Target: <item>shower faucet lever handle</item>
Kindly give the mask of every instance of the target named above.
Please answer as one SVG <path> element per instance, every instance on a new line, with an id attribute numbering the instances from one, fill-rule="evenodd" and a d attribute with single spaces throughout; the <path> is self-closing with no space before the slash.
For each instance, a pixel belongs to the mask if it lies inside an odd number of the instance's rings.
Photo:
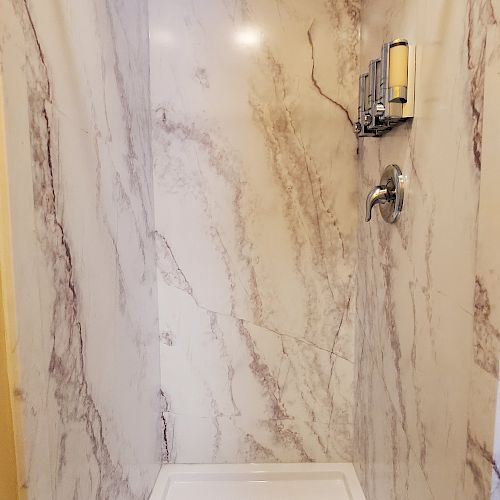
<path id="1" fill-rule="evenodd" d="M 387 187 L 381 186 L 375 186 L 370 192 L 367 197 L 366 202 L 366 216 L 365 221 L 368 222 L 371 220 L 371 214 L 372 210 L 376 205 L 386 203 L 389 199 L 389 191 Z"/>
<path id="2" fill-rule="evenodd" d="M 393 223 L 398 217 L 403 207 L 404 187 L 404 178 L 398 165 L 388 165 L 383 172 L 380 184 L 372 189 L 369 193 L 366 200 L 366 214 L 365 221 L 370 222 L 373 207 L 379 205 L 381 214 L 384 220 L 389 223 Z"/>

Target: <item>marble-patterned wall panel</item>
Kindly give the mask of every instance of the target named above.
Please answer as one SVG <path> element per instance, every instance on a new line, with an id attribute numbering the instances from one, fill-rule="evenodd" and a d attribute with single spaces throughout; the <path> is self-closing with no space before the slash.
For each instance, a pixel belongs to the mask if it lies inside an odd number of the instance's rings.
<path id="1" fill-rule="evenodd" d="M 332 457 L 344 461 L 350 460 L 351 440 L 352 363 L 329 352 L 285 334 L 281 334 L 234 317 L 200 309 L 189 295 L 173 287 L 165 286 L 159 295 L 160 303 L 175 304 L 175 308 L 165 308 L 160 317 L 163 328 L 161 349 L 162 369 L 162 385 L 165 397 L 165 424 L 174 441 L 167 439 L 166 459 L 177 462 L 199 462 L 203 463 L 256 461 L 265 462 L 327 461 Z"/>
<path id="2" fill-rule="evenodd" d="M 165 400 L 166 461 L 347 460 L 351 458 L 353 346 L 353 277 L 355 270 L 356 141 L 351 128 L 356 111 L 359 4 L 355 1 L 242 1 L 182 2 L 150 0 L 151 85 L 160 320 L 162 336 L 162 388 Z"/>
<path id="3" fill-rule="evenodd" d="M 397 500 L 407 499 L 430 500 L 435 498 L 431 492 L 425 476 L 407 438 L 396 410 L 391 402 L 378 366 L 376 366 L 367 339 L 360 339 L 357 344 L 359 362 L 356 366 L 356 385 L 360 391 L 356 396 L 354 417 L 356 429 L 353 460 L 361 482 L 364 486 L 366 497 L 370 499 Z"/>
<path id="4" fill-rule="evenodd" d="M 498 90 L 500 86 L 500 31 L 496 20 L 500 18 L 500 2 L 497 0 L 491 3 L 492 14 L 490 18 L 485 49 L 484 92 L 484 105 L 480 191 L 476 261 L 473 357 L 473 368 L 470 392 L 467 441 L 466 496 L 471 499 L 500 498 L 500 461 L 499 448 L 500 438 L 498 401 L 498 361 L 500 354 L 500 311 L 498 307 L 500 300 L 500 259 L 499 246 L 500 224 L 499 220 L 500 202 L 498 195 L 498 187 L 500 183 L 500 170 L 497 165 L 500 152 L 496 115 L 500 105 Z"/>
<path id="5" fill-rule="evenodd" d="M 159 357 L 149 93 L 148 15 L 146 5 L 116 1 L 99 2 L 57 1 L 40 2 L 0 0 L 0 60 L 5 109 L 12 223 L 18 329 L 15 347 L 19 361 L 19 381 L 15 390 L 23 417 L 25 467 L 23 485 L 29 499 L 148 498 L 160 463 L 161 426 L 160 422 Z"/>
<path id="6" fill-rule="evenodd" d="M 384 390 L 388 395 L 415 460 L 423 473 L 434 498 L 445 499 L 463 498 L 466 455 L 468 399 L 472 370 L 475 258 L 482 132 L 484 49 L 489 7 L 481 2 L 458 2 L 443 0 L 437 2 L 379 1 L 362 3 L 361 38 L 361 65 L 376 56 L 381 43 L 396 37 L 406 37 L 417 45 L 416 109 L 415 119 L 380 139 L 367 138 L 360 141 L 360 221 L 364 207 L 364 197 L 379 181 L 382 170 L 389 163 L 399 163 L 406 178 L 407 184 L 403 213 L 394 226 L 384 223 L 377 211 L 372 222 L 360 224 L 359 243 L 357 314 L 360 323 L 359 338 L 366 337 L 366 344 L 381 372 Z M 371 500 L 378 498 L 368 493 L 376 490 L 377 475 L 364 476 L 366 490 Z M 362 469 L 378 458 L 379 449 L 375 444 L 371 455 L 361 456 Z M 360 379 L 356 394 L 364 398 L 364 381 Z M 448 82 L 443 93 L 436 82 Z M 355 433 L 364 433 L 363 428 L 356 424 Z M 421 498 L 413 494 L 403 498 Z"/>

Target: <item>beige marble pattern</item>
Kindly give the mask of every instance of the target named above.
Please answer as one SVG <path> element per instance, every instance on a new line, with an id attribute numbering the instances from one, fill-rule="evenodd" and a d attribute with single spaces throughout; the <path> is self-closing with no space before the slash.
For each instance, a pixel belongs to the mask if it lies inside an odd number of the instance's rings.
<path id="1" fill-rule="evenodd" d="M 152 174 L 149 102 L 147 7 L 142 3 L 111 1 L 104 2 L 0 0 L 0 65 L 5 110 L 8 175 L 10 188 L 16 302 L 18 330 L 12 348 L 19 361 L 19 380 L 14 392 L 22 415 L 24 469 L 21 486 L 29 499 L 147 499 L 160 464 L 160 422 L 159 359 Z"/>
<path id="2" fill-rule="evenodd" d="M 356 112 L 359 4 L 355 1 L 339 2 L 321 0 L 176 2 L 167 0 L 151 0 L 151 85 L 161 346 L 162 388 L 164 396 L 164 460 L 175 462 L 318 461 L 350 461 L 352 456 L 353 346 L 356 201 L 356 140 L 351 128 Z"/>
<path id="3" fill-rule="evenodd" d="M 26 469 L 22 483 L 29 499 L 148 498 L 161 457 L 166 462 L 354 461 L 368 500 L 476 500 L 500 497 L 500 417 L 498 391 L 500 264 L 498 257 L 498 147 L 496 122 L 500 67 L 499 0 L 409 0 L 358 2 L 279 0 L 149 1 L 150 17 L 145 3 L 0 0 L 0 66 L 6 115 L 18 330 L 13 347 L 19 359 L 19 385 L 15 391 L 22 417 Z M 417 44 L 416 118 L 381 139 L 356 140 L 350 128 L 356 115 L 358 66 L 377 56 L 381 42 L 402 35 Z M 364 223 L 364 197 L 389 162 L 400 164 L 408 185 L 402 217 L 391 227 L 376 214 L 370 224 Z"/>
<path id="4" fill-rule="evenodd" d="M 366 370 L 363 360 L 369 355 L 373 358 L 373 372 L 380 371 L 381 382 L 370 390 L 365 385 L 375 383 L 367 376 L 358 378 L 355 426 L 355 454 L 358 471 L 370 500 L 427 497 L 401 488 L 410 469 L 420 491 L 429 490 L 432 499 L 470 499 L 464 492 L 469 459 L 467 451 L 470 384 L 473 379 L 475 259 L 482 144 L 485 45 L 487 26 L 494 20 L 489 2 L 421 1 L 380 1 L 362 3 L 361 30 L 361 65 L 376 55 L 381 42 L 401 35 L 417 44 L 416 108 L 414 120 L 378 140 L 370 138 L 360 140 L 360 221 L 364 207 L 364 196 L 379 180 L 382 169 L 389 163 L 400 164 L 408 185 L 402 216 L 393 227 L 385 224 L 377 213 L 370 224 L 360 223 L 358 238 L 357 323 L 357 370 Z M 377 425 L 394 426 L 392 447 L 377 440 L 377 432 L 366 432 L 365 425 L 378 430 Z M 387 400 L 391 417 L 385 424 L 379 416 L 381 409 L 362 400 L 369 397 L 374 401 Z M 395 450 L 410 457 L 401 471 L 393 466 Z M 374 465 L 383 464 L 392 469 L 390 476 L 381 476 Z"/>
<path id="5" fill-rule="evenodd" d="M 473 367 L 469 401 L 469 417 L 467 435 L 466 498 L 477 500 L 485 498 L 500 499 L 500 427 L 500 418 L 498 391 L 499 384 L 498 361 L 500 353 L 500 312 L 498 308 L 500 297 L 499 218 L 500 200 L 498 194 L 500 183 L 500 170 L 498 166 L 500 147 L 498 140 L 497 111 L 500 107 L 498 91 L 500 84 L 500 32 L 497 22 L 500 17 L 500 2 L 496 0 L 489 5 L 489 18 L 486 42 L 484 49 L 485 66 L 484 71 L 484 103 L 480 191 L 480 198 L 478 214 L 473 352 Z"/>
<path id="6" fill-rule="evenodd" d="M 366 337 L 357 346 L 359 350 L 356 377 L 356 384 L 360 392 L 356 394 L 355 426 L 356 430 L 354 439 L 355 461 L 362 457 L 363 465 L 358 468 L 358 475 L 368 499 L 402 499 L 428 500 L 435 499 L 430 489 L 423 471 L 400 422 L 397 411 L 391 401 L 379 368 L 375 363 Z"/>

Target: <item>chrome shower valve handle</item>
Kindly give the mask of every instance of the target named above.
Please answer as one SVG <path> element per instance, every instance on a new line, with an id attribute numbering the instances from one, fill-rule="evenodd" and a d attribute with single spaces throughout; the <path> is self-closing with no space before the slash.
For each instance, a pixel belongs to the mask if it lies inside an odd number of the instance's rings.
<path id="1" fill-rule="evenodd" d="M 371 220 L 371 216 L 372 208 L 378 204 L 382 204 L 387 202 L 389 198 L 389 190 L 382 186 L 377 186 L 371 190 L 366 200 L 366 216 L 365 221 L 368 222 Z"/>
<path id="2" fill-rule="evenodd" d="M 399 215 L 403 207 L 404 189 L 404 180 L 400 168 L 396 165 L 388 165 L 383 172 L 380 184 L 371 190 L 366 199 L 366 222 L 371 221 L 371 213 L 374 206 L 378 205 L 382 216 L 385 221 L 389 223 L 395 222 Z"/>

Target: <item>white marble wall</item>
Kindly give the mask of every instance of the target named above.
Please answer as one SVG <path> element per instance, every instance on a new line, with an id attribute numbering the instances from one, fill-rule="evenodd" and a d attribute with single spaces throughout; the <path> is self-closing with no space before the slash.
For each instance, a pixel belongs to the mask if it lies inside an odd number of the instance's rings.
<path id="1" fill-rule="evenodd" d="M 376 55 L 381 42 L 401 35 L 417 44 L 416 112 L 414 120 L 379 140 L 368 138 L 360 141 L 360 221 L 364 210 L 364 195 L 377 183 L 385 164 L 396 163 L 401 166 L 408 184 L 402 216 L 393 227 L 385 224 L 377 213 L 370 224 L 361 223 L 358 237 L 359 267 L 357 297 L 357 373 L 355 421 L 355 462 L 369 500 L 414 499 L 466 500 L 487 498 L 492 463 L 484 474 L 476 469 L 489 458 L 484 452 L 482 433 L 492 432 L 496 394 L 496 377 L 489 386 L 479 383 L 471 388 L 481 364 L 477 338 L 482 335 L 478 322 L 491 312 L 480 304 L 486 300 L 480 288 L 495 280 L 484 261 L 479 266 L 475 308 L 476 244 L 482 154 L 485 45 L 488 27 L 497 23 L 491 2 L 441 0 L 433 2 L 376 0 L 362 3 L 361 30 L 361 62 L 363 66 Z M 491 244 L 485 234 L 485 245 Z"/>
<path id="2" fill-rule="evenodd" d="M 500 19 L 500 1 L 494 0 L 489 7 L 490 18 L 487 27 L 484 57 L 484 102 L 481 169 L 476 266 L 473 353 L 472 376 L 470 392 L 467 444 L 466 489 L 467 498 L 477 500 L 485 498 L 500 499 L 500 409 L 498 361 L 500 354 L 500 319 L 499 315 L 500 287 L 500 254 L 498 250 L 500 241 L 500 199 L 498 195 L 498 186 L 500 186 L 500 172 L 498 161 L 500 154 L 500 145 L 498 138 L 497 114 L 500 107 L 500 30 L 496 20 Z"/>
<path id="3" fill-rule="evenodd" d="M 24 473 L 22 488 L 30 499 L 147 499 L 159 467 L 161 435 L 160 417 L 158 332 L 149 97 L 147 8 L 145 4 L 111 0 L 105 2 L 0 0 L 0 64 L 5 108 L 8 175 L 10 184 L 17 321 L 17 337 L 11 345 L 18 359 L 18 378 L 15 393 L 22 418 Z"/>
<path id="4" fill-rule="evenodd" d="M 150 0 L 151 84 L 161 347 L 162 388 L 164 399 L 164 460 L 174 462 L 317 461 L 350 461 L 352 457 L 353 338 L 356 202 L 357 193 L 356 140 L 351 127 L 356 114 L 359 5 L 357 1 L 296 0 L 200 1 Z"/>
<path id="5" fill-rule="evenodd" d="M 279 0 L 198 1 L 150 0 L 150 51 L 148 55 L 146 6 L 122 2 L 81 2 L 0 0 L 0 62 L 6 116 L 18 329 L 14 345 L 20 362 L 16 395 L 22 416 L 24 471 L 23 485 L 29 498 L 147 498 L 158 469 L 162 441 L 164 462 L 355 461 L 368 499 L 480 499 L 499 496 L 497 411 L 500 273 L 494 235 L 498 233 L 496 112 L 500 46 L 498 1 L 375 1 L 362 4 L 361 65 L 377 55 L 382 40 L 404 35 L 418 45 L 416 119 L 381 139 L 363 139 L 358 146 L 351 130 L 357 99 L 359 8 L 358 2 Z M 384 165 L 395 162 L 401 166 L 409 185 L 402 218 L 390 227 L 376 214 L 370 225 L 363 223 L 364 195 L 377 183 Z M 162 398 L 159 402 L 158 327 L 159 318 Z M 148 56 L 151 62 L 151 110 L 149 104 Z"/>

